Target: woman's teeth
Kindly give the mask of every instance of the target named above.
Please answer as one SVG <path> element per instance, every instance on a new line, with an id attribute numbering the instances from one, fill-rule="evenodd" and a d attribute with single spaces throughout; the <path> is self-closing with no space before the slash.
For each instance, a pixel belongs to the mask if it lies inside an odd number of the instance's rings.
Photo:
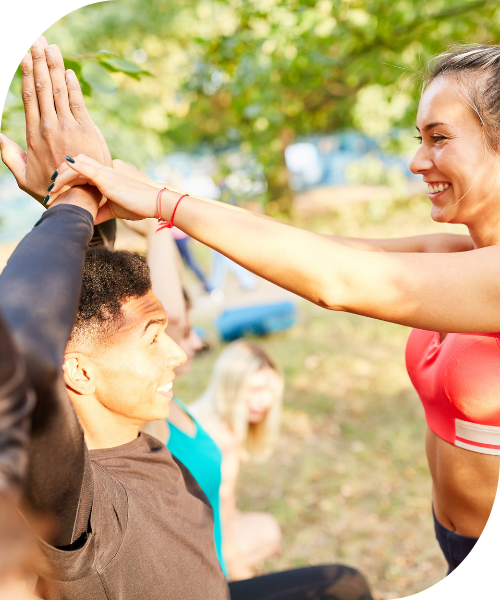
<path id="1" fill-rule="evenodd" d="M 442 183 L 434 185 L 432 184 L 428 184 L 428 192 L 434 194 L 443 191 L 449 188 L 451 184 L 447 183 Z"/>

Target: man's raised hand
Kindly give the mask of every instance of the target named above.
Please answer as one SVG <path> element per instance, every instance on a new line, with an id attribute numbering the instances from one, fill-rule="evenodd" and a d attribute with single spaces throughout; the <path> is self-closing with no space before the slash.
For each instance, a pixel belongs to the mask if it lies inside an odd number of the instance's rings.
<path id="1" fill-rule="evenodd" d="M 55 45 L 47 45 L 46 39 L 42 36 L 32 45 L 31 54 L 26 54 L 21 63 L 23 100 L 25 108 L 27 149 L 26 153 L 16 144 L 0 133 L 0 143 L 3 162 L 13 173 L 20 188 L 39 201 L 46 197 L 52 176 L 66 155 L 72 156 L 83 153 L 104 164 L 109 163 L 109 153 L 102 137 L 89 116 L 77 77 L 72 70 L 65 71 L 61 50 Z"/>

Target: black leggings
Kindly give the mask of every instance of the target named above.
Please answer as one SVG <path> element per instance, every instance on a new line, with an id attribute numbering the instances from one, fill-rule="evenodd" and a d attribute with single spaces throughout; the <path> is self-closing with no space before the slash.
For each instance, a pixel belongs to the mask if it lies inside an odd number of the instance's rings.
<path id="1" fill-rule="evenodd" d="M 230 582 L 229 587 L 231 600 L 373 600 L 367 583 L 363 576 L 355 569 L 341 565 L 325 565 L 309 567 L 274 573 L 242 581 Z"/>
<path id="2" fill-rule="evenodd" d="M 463 536 L 447 529 L 437 520 L 433 508 L 433 513 L 436 537 L 444 555 L 448 563 L 449 568 L 447 574 L 448 575 L 459 566 L 472 550 L 479 538 Z"/>

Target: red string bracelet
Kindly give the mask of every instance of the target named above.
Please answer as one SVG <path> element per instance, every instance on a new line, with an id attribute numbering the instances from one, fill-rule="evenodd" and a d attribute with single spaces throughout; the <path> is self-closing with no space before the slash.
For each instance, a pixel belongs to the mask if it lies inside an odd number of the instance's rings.
<path id="1" fill-rule="evenodd" d="M 156 230 L 156 232 L 166 228 L 172 228 L 174 225 L 174 217 L 178 206 L 182 199 L 189 196 L 189 194 L 185 194 L 181 195 L 176 204 L 173 211 L 172 216 L 170 221 L 166 221 L 162 218 L 161 203 L 161 198 L 163 191 L 169 189 L 165 187 L 159 191 L 157 198 L 156 207 L 158 218 L 158 222 L 159 224 Z"/>

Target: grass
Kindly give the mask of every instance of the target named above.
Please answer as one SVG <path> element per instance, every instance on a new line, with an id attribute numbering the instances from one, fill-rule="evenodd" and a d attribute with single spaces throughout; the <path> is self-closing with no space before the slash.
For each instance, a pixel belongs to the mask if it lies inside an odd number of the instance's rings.
<path id="1" fill-rule="evenodd" d="M 238 505 L 243 510 L 265 510 L 275 515 L 283 530 L 283 549 L 281 554 L 264 565 L 264 573 L 311 564 L 342 562 L 361 569 L 376 592 L 388 599 L 409 595 L 426 589 L 445 575 L 445 562 L 434 536 L 431 508 L 431 482 L 424 450 L 425 422 L 423 409 L 406 373 L 404 352 L 409 330 L 400 326 L 342 313 L 331 313 L 301 300 L 299 324 L 291 330 L 259 341 L 283 368 L 286 380 L 282 435 L 276 452 L 265 465 L 243 465 L 238 486 Z M 457 230 L 433 224 L 429 218 L 427 200 L 344 206 L 333 213 L 312 218 L 297 224 L 323 233 L 377 237 Z M 191 375 L 177 380 L 176 393 L 188 403 L 200 394 L 207 383 L 216 354 L 210 353 L 195 360 Z M 205 249 L 198 247 L 199 257 L 203 262 Z M 199 323 L 210 328 L 210 323 Z"/>

